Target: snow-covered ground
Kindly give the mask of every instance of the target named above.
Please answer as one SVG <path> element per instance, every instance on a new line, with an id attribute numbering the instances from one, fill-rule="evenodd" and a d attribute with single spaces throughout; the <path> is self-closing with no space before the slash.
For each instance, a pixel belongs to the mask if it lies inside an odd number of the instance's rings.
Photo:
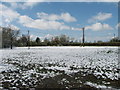
<path id="1" fill-rule="evenodd" d="M 60 74 L 62 72 L 54 72 L 57 71 L 63 71 L 66 73 L 64 74 L 70 75 L 70 74 L 79 72 L 80 71 L 88 73 L 84 75 L 91 74 L 92 74 L 95 76 L 99 79 L 100 78 L 114 80 L 118 80 L 118 47 L 74 47 L 70 46 L 72 47 L 32 47 L 29 49 L 26 47 L 19 47 L 12 49 L 14 50 L 8 49 L 0 50 L 0 56 L 1 54 L 0 63 L 0 73 L 4 71 L 7 71 L 12 70 L 10 71 L 18 70 L 22 67 L 24 67 L 24 73 L 22 73 L 24 77 L 29 77 L 31 73 L 32 74 L 35 74 L 43 76 L 43 78 L 52 77 L 53 77 Z M 44 70 L 42 69 L 48 70 L 47 72 L 41 71 L 39 70 Z M 52 71 L 49 72 L 49 69 L 50 70 Z"/>

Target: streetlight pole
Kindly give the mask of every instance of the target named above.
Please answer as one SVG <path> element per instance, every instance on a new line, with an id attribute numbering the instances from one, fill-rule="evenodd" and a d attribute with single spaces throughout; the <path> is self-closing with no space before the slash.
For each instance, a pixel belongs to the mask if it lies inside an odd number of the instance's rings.
<path id="1" fill-rule="evenodd" d="M 28 31 L 28 49 L 30 49 L 30 41 L 29 30 Z"/>
<path id="2" fill-rule="evenodd" d="M 10 27 L 10 44 L 11 42 L 10 48 L 13 49 L 13 40 L 12 29 Z"/>
<path id="3" fill-rule="evenodd" d="M 83 39 L 82 37 L 83 47 L 84 47 L 85 36 L 84 38 L 85 34 L 84 33 L 85 28 L 84 27 L 82 28 L 83 32 Z"/>
<path id="4" fill-rule="evenodd" d="M 85 33 L 85 27 L 81 28 L 75 28 L 76 31 L 77 30 L 82 30 L 83 32 L 82 43 L 81 44 L 84 48 L 85 42 L 85 36 L 84 31 Z M 71 30 L 74 30 L 74 28 L 71 27 Z"/>
<path id="5" fill-rule="evenodd" d="M 10 46 L 12 50 L 13 46 L 13 41 L 12 43 L 13 39 L 11 34 L 11 46 Z"/>

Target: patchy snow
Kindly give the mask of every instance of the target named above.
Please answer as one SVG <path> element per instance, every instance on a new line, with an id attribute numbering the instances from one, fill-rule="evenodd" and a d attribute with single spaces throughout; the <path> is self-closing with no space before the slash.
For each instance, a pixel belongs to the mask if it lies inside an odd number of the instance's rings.
<path id="1" fill-rule="evenodd" d="M 54 69 L 61 70 L 65 70 L 67 73 L 71 66 L 78 68 L 87 68 L 96 69 L 94 73 L 96 75 L 102 75 L 103 73 L 107 76 L 112 79 L 115 79 L 114 74 L 111 73 L 113 72 L 103 72 L 103 70 L 110 70 L 114 71 L 118 68 L 117 51 L 118 48 L 116 47 L 31 47 L 30 51 L 29 49 L 28 51 L 27 47 L 18 47 L 12 50 L 8 49 L 3 50 L 2 53 L 3 60 L 5 63 L 7 59 L 10 59 L 12 63 L 17 62 L 21 63 L 21 64 L 25 65 L 33 63 L 38 63 L 42 65 L 50 64 L 55 64 L 56 66 L 50 66 L 52 67 L 44 66 L 46 68 L 56 70 Z M 3 66 L 0 66 L 0 68 L 3 68 Z M 57 63 L 58 65 L 62 65 L 61 66 L 57 66 Z M 63 64 L 65 66 L 62 66 Z"/>
<path id="2" fill-rule="evenodd" d="M 94 87 L 99 88 L 110 89 L 112 87 L 108 87 L 104 85 L 99 85 L 94 83 L 88 82 L 86 82 L 86 84 L 91 86 Z"/>
<path id="3" fill-rule="evenodd" d="M 28 79 L 30 79 L 30 76 L 31 74 L 35 74 L 37 78 L 37 75 L 43 76 L 42 79 L 50 77 L 53 77 L 62 73 L 63 71 L 66 74 L 76 73 L 80 71 L 85 72 L 89 74 L 94 74 L 99 79 L 100 76 L 105 79 L 108 78 L 112 80 L 118 80 L 118 71 L 117 73 L 118 65 L 118 47 L 74 47 L 70 46 L 72 47 L 31 47 L 28 51 L 28 48 L 26 47 L 17 47 L 12 50 L 10 49 L 6 49 L 0 50 L 3 53 L 0 53 L 1 56 L 2 54 L 0 61 L 0 72 L 9 70 L 20 70 L 18 69 L 22 67 L 25 70 L 23 71 L 21 69 L 20 73 L 23 72 L 23 80 L 24 79 L 27 77 L 29 77 Z M 90 82 L 86 83 L 91 85 L 91 83 Z M 104 88 L 106 86 L 101 86 Z M 98 85 L 97 85 L 97 86 L 102 87 Z M 64 79 L 63 81 L 65 81 Z M 24 82 L 23 84 L 25 84 Z M 85 77 L 85 74 L 84 75 Z"/>
<path id="4" fill-rule="evenodd" d="M 14 69 L 16 68 L 12 65 L 10 64 L 0 64 L 0 72 L 5 71 L 10 69 Z"/>

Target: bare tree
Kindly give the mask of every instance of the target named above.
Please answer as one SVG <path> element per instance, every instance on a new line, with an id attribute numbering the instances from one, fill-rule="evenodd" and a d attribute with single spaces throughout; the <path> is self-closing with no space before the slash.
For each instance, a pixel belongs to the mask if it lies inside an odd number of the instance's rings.
<path id="1" fill-rule="evenodd" d="M 2 27 L 2 38 L 3 38 L 2 42 L 2 46 L 5 48 L 10 47 L 12 49 L 13 46 L 17 39 L 17 37 L 19 34 L 19 30 L 15 30 L 9 27 Z"/>

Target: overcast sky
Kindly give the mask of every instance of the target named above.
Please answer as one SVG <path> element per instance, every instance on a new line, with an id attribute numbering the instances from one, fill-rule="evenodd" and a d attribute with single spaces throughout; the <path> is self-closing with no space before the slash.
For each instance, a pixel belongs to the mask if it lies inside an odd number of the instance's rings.
<path id="1" fill-rule="evenodd" d="M 44 37 L 50 38 L 57 35 L 65 34 L 78 40 L 80 40 L 82 37 L 82 33 L 81 28 L 84 27 L 85 27 L 85 33 L 86 41 L 90 41 L 101 40 L 106 41 L 112 38 L 115 33 L 117 37 L 117 28 L 120 24 L 118 24 L 118 6 L 117 2 L 3 2 L 0 4 L 0 8 L 2 8 L 2 10 L 0 11 L 2 18 L 2 23 L 0 23 L 0 26 L 4 26 L 11 25 L 11 27 L 18 29 L 20 29 L 22 34 L 27 34 L 27 30 L 30 30 L 31 38 L 33 39 L 37 37 L 40 37 L 41 39 L 46 38 Z"/>

